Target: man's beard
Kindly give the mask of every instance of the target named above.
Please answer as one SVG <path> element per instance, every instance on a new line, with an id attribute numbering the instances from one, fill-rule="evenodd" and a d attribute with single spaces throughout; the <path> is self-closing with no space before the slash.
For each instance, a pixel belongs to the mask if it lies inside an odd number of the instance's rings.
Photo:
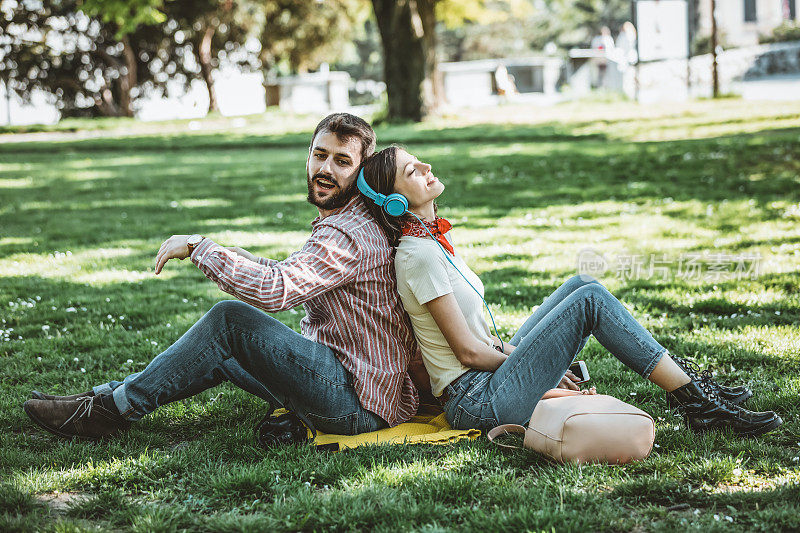
<path id="1" fill-rule="evenodd" d="M 326 210 L 333 210 L 345 206 L 353 197 L 356 193 L 357 188 L 355 181 L 346 189 L 341 189 L 338 183 L 334 179 L 327 175 L 321 173 L 317 173 L 312 177 L 307 177 L 308 192 L 307 201 L 318 208 Z M 317 200 L 314 196 L 314 180 L 318 178 L 323 178 L 336 183 L 335 187 L 340 190 L 330 195 L 325 200 Z"/>

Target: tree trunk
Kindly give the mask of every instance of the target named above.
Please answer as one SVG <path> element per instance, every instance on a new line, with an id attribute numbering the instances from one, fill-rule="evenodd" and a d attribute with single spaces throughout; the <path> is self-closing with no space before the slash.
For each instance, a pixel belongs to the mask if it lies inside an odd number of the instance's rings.
<path id="1" fill-rule="evenodd" d="M 136 82 L 132 84 L 128 74 L 133 74 L 135 80 L 136 75 L 135 56 L 133 71 L 126 71 L 128 58 L 128 54 L 132 53 L 125 37 L 123 47 L 124 62 L 117 57 L 110 54 L 101 47 L 97 47 L 95 52 L 99 58 L 120 74 L 117 78 L 111 79 L 104 74 L 103 79 L 104 83 L 95 97 L 95 104 L 100 115 L 117 117 L 126 116 L 132 116 L 130 93 Z"/>
<path id="2" fill-rule="evenodd" d="M 435 107 L 437 94 L 434 73 L 436 69 L 435 42 L 435 34 L 433 30 L 435 23 L 434 7 L 437 0 L 372 0 L 374 10 L 381 38 L 384 58 L 384 78 L 387 86 L 388 104 L 388 119 L 393 120 L 408 120 L 419 121 Z"/>
<path id="3" fill-rule="evenodd" d="M 5 100 L 7 120 L 7 125 L 12 125 L 11 100 L 11 88 L 9 82 L 10 76 L 6 75 L 1 76 L 2 78 L 5 91 Z"/>
<path id="4" fill-rule="evenodd" d="M 218 108 L 212 73 L 212 40 L 215 33 L 215 28 L 210 26 L 204 30 L 201 40 L 197 48 L 197 58 L 201 68 L 201 74 L 206 84 L 209 96 L 209 112 L 214 112 L 219 110 Z"/>
<path id="5" fill-rule="evenodd" d="M 428 103 L 429 111 L 433 110 L 443 103 L 444 99 L 444 95 L 443 78 L 438 68 L 438 64 L 436 52 L 437 44 L 435 6 L 438 0 L 416 0 L 417 6 L 423 29 L 423 39 L 425 46 L 425 73 L 426 77 L 424 99 Z"/>
<path id="6" fill-rule="evenodd" d="M 126 72 L 120 78 L 120 102 L 119 106 L 121 114 L 128 117 L 134 117 L 132 103 L 131 92 L 133 88 L 137 87 L 138 82 L 137 77 L 137 66 L 135 54 L 131 46 L 130 41 L 126 35 L 122 40 Z"/>
<path id="7" fill-rule="evenodd" d="M 712 92 L 713 98 L 719 98 L 719 81 L 718 72 L 717 49 L 717 27 L 715 10 L 716 8 L 716 0 L 711 0 L 710 10 L 711 12 L 711 36 L 710 41 L 712 61 Z"/>
<path id="8" fill-rule="evenodd" d="M 109 85 L 108 80 L 105 80 L 104 86 L 100 89 L 99 93 L 95 98 L 95 104 L 100 114 L 106 117 L 115 117 L 122 116 L 119 106 L 116 104 L 113 93 Z"/>

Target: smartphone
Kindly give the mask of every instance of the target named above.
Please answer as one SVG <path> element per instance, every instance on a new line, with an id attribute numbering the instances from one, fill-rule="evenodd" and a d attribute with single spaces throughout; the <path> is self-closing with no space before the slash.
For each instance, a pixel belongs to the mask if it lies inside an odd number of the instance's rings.
<path id="1" fill-rule="evenodd" d="M 573 374 L 579 378 L 579 381 L 573 383 L 580 384 L 584 383 L 590 380 L 590 378 L 587 367 L 585 362 L 581 360 L 573 362 L 570 366 L 569 369 Z"/>

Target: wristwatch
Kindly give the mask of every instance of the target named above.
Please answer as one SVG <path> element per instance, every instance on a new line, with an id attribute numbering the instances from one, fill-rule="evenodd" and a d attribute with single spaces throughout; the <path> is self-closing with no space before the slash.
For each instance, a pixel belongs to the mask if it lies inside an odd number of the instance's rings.
<path id="1" fill-rule="evenodd" d="M 194 248 L 201 243 L 204 238 L 201 234 L 193 234 L 188 237 L 187 242 L 189 253 L 190 256 L 194 249 Z"/>

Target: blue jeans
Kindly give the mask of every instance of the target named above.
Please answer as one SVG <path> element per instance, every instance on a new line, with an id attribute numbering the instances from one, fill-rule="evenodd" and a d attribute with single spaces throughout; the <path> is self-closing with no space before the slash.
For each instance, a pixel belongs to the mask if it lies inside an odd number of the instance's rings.
<path id="1" fill-rule="evenodd" d="M 504 363 L 495 371 L 469 370 L 445 388 L 449 396 L 444 408 L 448 422 L 456 429 L 476 428 L 486 431 L 500 424 L 510 423 L 526 425 L 537 403 L 546 391 L 557 386 L 571 363 L 586 343 L 590 334 L 624 364 L 644 377 L 648 377 L 661 358 L 667 351 L 636 321 L 622 304 L 599 282 L 589 277 L 574 276 L 559 287 L 527 320 L 509 343 L 517 347 Z"/>
<path id="2" fill-rule="evenodd" d="M 114 381 L 94 387 L 95 394 L 113 394 L 115 404 L 126 419 L 135 421 L 162 405 L 192 396 L 227 380 L 274 405 L 281 405 L 308 419 L 316 428 L 327 433 L 354 434 L 386 428 L 386 422 L 376 414 L 363 408 L 353 386 L 353 378 L 329 347 L 309 340 L 256 308 L 237 300 L 226 300 L 218 303 L 186 332 L 179 340 L 153 359 L 143 371 L 129 375 L 122 382 Z"/>

